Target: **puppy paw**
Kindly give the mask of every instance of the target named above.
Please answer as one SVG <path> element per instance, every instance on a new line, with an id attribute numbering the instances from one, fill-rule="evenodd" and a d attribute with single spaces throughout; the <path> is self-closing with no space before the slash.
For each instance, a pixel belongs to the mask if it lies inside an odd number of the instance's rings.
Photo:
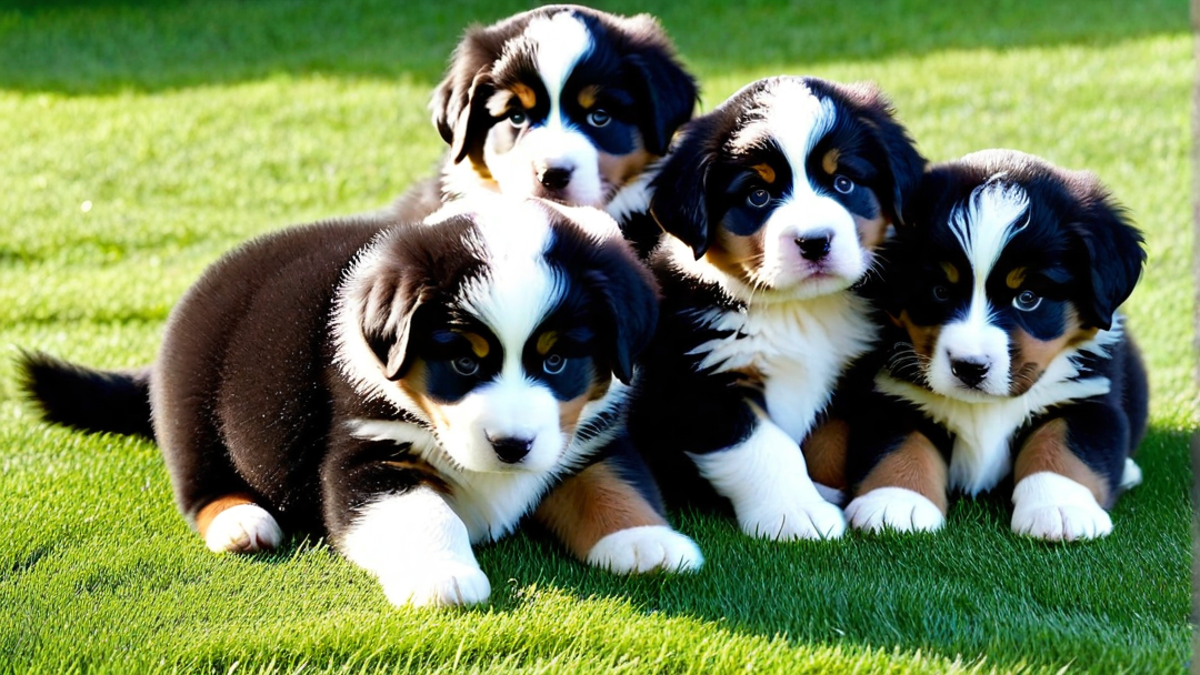
<path id="1" fill-rule="evenodd" d="M 846 517 L 850 525 L 856 529 L 882 533 L 887 528 L 900 532 L 937 531 L 944 525 L 945 518 L 939 508 L 929 499 L 914 491 L 897 487 L 884 487 L 872 490 L 850 502 L 846 509 Z"/>
<path id="2" fill-rule="evenodd" d="M 1104 537 L 1112 532 L 1112 524 L 1110 516 L 1098 503 L 1088 488 L 1066 477 L 1048 472 L 1041 472 L 1030 476 L 1020 481 L 1014 490 L 1013 499 L 1015 507 L 1012 519 L 1012 529 L 1015 533 L 1052 541 L 1071 541 Z"/>
<path id="3" fill-rule="evenodd" d="M 586 563 L 620 574 L 633 574 L 662 570 L 670 572 L 695 572 L 703 565 L 704 558 L 697 545 L 688 537 L 666 526 L 639 526 L 618 531 L 601 538 L 587 555 Z"/>
<path id="4" fill-rule="evenodd" d="M 239 504 L 226 509 L 215 516 L 208 526 L 205 536 L 206 546 L 213 552 L 251 553 L 275 549 L 283 541 L 283 533 L 276 521 L 265 509 L 253 504 Z"/>
<path id="5" fill-rule="evenodd" d="M 805 539 L 832 539 L 841 537 L 845 529 L 845 519 L 841 510 L 836 506 L 820 499 L 810 501 L 798 502 L 773 509 L 757 508 L 748 513 L 738 512 L 739 524 L 744 533 L 754 537 L 782 541 Z"/>
<path id="6" fill-rule="evenodd" d="M 477 604 L 487 600 L 490 594 L 490 583 L 484 573 L 477 565 L 456 561 L 439 561 L 426 567 L 396 570 L 378 575 L 387 599 L 395 606 L 431 607 L 446 606 L 463 606 Z"/>

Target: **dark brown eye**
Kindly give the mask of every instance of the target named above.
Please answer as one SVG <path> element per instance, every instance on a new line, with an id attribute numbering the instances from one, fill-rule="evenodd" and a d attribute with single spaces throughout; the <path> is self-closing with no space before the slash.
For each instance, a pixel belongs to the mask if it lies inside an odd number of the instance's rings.
<path id="1" fill-rule="evenodd" d="M 854 190 L 855 184 L 852 180 L 844 175 L 839 174 L 834 177 L 833 187 L 841 194 L 848 194 Z"/>
<path id="2" fill-rule="evenodd" d="M 747 202 L 751 207 L 758 208 L 763 208 L 770 202 L 770 195 L 765 189 L 757 189 L 750 193 L 747 198 Z"/>
<path id="3" fill-rule="evenodd" d="M 1039 307 L 1043 298 L 1030 290 L 1024 290 L 1015 297 L 1013 303 L 1014 307 L 1019 310 L 1025 312 L 1033 311 Z"/>
<path id="4" fill-rule="evenodd" d="M 451 361 L 451 366 L 454 371 L 460 375 L 467 377 L 475 375 L 479 369 L 479 365 L 477 361 L 470 357 L 460 357 Z"/>
<path id="5" fill-rule="evenodd" d="M 940 302 L 944 302 L 949 299 L 949 289 L 945 286 L 940 285 L 933 288 L 932 292 L 934 299 Z"/>
<path id="6" fill-rule="evenodd" d="M 524 127 L 527 121 L 527 114 L 523 111 L 513 111 L 508 115 L 509 122 L 515 127 Z"/>

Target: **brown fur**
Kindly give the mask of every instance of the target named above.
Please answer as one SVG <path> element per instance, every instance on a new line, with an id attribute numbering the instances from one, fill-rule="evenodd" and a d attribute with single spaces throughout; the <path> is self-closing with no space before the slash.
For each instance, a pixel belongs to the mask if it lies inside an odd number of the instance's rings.
<path id="1" fill-rule="evenodd" d="M 749 236 L 741 236 L 733 235 L 723 228 L 718 228 L 715 239 L 705 254 L 705 259 L 724 273 L 745 283 L 751 283 L 750 271 L 757 268 L 763 257 L 764 251 L 761 231 Z"/>
<path id="2" fill-rule="evenodd" d="M 826 153 L 822 159 L 822 167 L 827 174 L 833 175 L 837 172 L 838 166 L 838 162 L 840 155 L 840 150 L 836 148 L 833 148 Z"/>
<path id="3" fill-rule="evenodd" d="M 1052 360 L 1064 351 L 1090 339 L 1096 335 L 1096 328 L 1084 329 L 1074 307 L 1068 309 L 1065 331 L 1059 337 L 1045 341 L 1039 340 L 1018 327 L 1013 329 L 1010 335 L 1010 340 L 1014 347 L 1010 373 L 1011 380 L 1010 395 L 1017 396 L 1026 392 L 1036 383 Z"/>
<path id="4" fill-rule="evenodd" d="M 1015 460 L 1013 472 L 1014 483 L 1038 472 L 1051 472 L 1068 478 L 1086 487 L 1092 492 L 1098 503 L 1107 508 L 1111 507 L 1115 496 L 1111 494 L 1105 479 L 1089 467 L 1071 451 L 1067 442 L 1068 426 L 1064 419 L 1056 418 L 1044 424 L 1032 433 L 1023 445 Z"/>
<path id="5" fill-rule="evenodd" d="M 941 326 L 921 326 L 914 323 L 908 315 L 906 311 L 902 311 L 899 317 L 891 317 L 893 322 L 899 327 L 904 328 L 908 334 L 915 352 L 920 356 L 927 359 L 931 358 L 940 333 Z"/>
<path id="6" fill-rule="evenodd" d="M 948 468 L 944 459 L 930 440 L 922 433 L 913 431 L 896 450 L 883 457 L 862 482 L 855 493 L 861 495 L 882 487 L 900 487 L 919 493 L 935 504 L 944 515 L 948 509 L 947 489 L 948 481 Z"/>
<path id="7" fill-rule="evenodd" d="M 608 535 L 631 527 L 667 525 L 665 520 L 637 489 L 620 478 L 616 470 L 605 462 L 600 462 L 567 479 L 546 497 L 535 512 L 535 518 L 554 534 L 577 558 L 584 560 L 598 541 Z"/>
<path id="8" fill-rule="evenodd" d="M 590 110 L 595 104 L 601 88 L 597 85 L 590 85 L 583 88 L 579 93 L 577 99 L 581 107 L 585 110 Z"/>
<path id="9" fill-rule="evenodd" d="M 774 184 L 776 177 L 776 173 L 772 167 L 769 164 L 763 163 L 752 167 L 767 184 Z"/>
<path id="10" fill-rule="evenodd" d="M 881 217 L 869 220 L 855 216 L 854 218 L 861 247 L 868 250 L 873 250 L 883 243 L 890 223 L 885 219 Z"/>
<path id="11" fill-rule="evenodd" d="M 216 498 L 200 509 L 196 516 L 195 525 L 201 537 L 205 537 L 212 522 L 219 514 L 232 507 L 247 504 L 256 504 L 253 497 L 245 493 L 233 493 Z"/>
<path id="12" fill-rule="evenodd" d="M 816 482 L 835 489 L 843 490 L 848 487 L 845 474 L 845 465 L 849 432 L 849 425 L 845 420 L 832 419 L 819 424 L 809 435 L 802 445 L 810 476 Z"/>
<path id="13" fill-rule="evenodd" d="M 599 171 L 604 180 L 611 186 L 622 187 L 638 176 L 641 175 L 654 156 L 645 150 L 640 141 L 631 152 L 624 155 L 613 155 L 602 152 L 598 152 L 598 163 Z"/>

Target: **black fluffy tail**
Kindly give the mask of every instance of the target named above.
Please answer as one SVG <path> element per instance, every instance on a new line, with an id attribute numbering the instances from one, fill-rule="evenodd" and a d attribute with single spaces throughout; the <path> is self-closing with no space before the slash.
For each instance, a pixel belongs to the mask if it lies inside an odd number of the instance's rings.
<path id="1" fill-rule="evenodd" d="M 150 439 L 154 437 L 149 393 L 150 367 L 131 371 L 100 371 L 72 364 L 40 352 L 22 352 L 18 361 L 22 387 L 38 407 L 44 419 L 50 422 L 89 432 L 106 432 L 140 436 Z"/>

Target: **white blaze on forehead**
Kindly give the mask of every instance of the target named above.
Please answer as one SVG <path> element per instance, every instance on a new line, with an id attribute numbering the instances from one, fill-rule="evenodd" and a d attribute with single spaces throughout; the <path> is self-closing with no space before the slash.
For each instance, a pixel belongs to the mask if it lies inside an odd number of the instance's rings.
<path id="1" fill-rule="evenodd" d="M 730 140 L 730 148 L 737 154 L 761 145 L 767 139 L 774 140 L 782 150 L 792 168 L 797 183 L 807 175 L 804 169 L 809 152 L 831 130 L 837 115 L 832 99 L 818 97 L 802 80 L 781 79 L 755 95 L 754 108 L 748 111 L 749 119 Z"/>
<path id="2" fill-rule="evenodd" d="M 955 208 L 951 215 L 949 225 L 967 257 L 972 269 L 977 290 L 982 288 L 1005 247 L 1011 239 L 1028 225 L 1028 218 L 1021 219 L 1029 210 L 1029 198 L 1024 189 L 1018 185 L 998 182 L 1002 175 L 997 175 L 973 191 L 966 206 Z"/>
<path id="3" fill-rule="evenodd" d="M 593 48 L 592 36 L 581 19 L 569 11 L 564 11 L 550 17 L 533 19 L 523 32 L 535 45 L 535 60 L 538 71 L 549 94 L 552 112 L 557 112 L 561 91 L 576 64 L 586 56 Z"/>

